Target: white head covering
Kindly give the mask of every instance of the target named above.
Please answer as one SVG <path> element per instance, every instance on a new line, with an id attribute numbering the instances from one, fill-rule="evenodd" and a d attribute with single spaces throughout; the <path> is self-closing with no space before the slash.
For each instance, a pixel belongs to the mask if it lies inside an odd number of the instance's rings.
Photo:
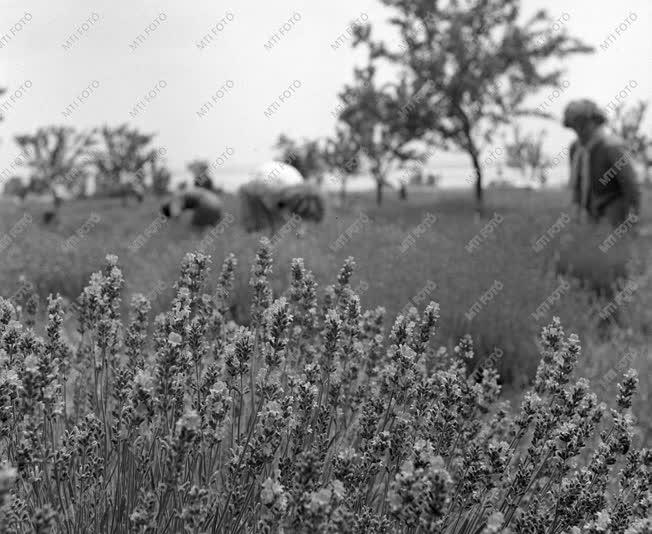
<path id="1" fill-rule="evenodd" d="M 297 169 L 285 163 L 276 161 L 269 161 L 258 167 L 253 173 L 253 180 L 260 182 L 273 188 L 279 188 L 297 185 L 304 183 L 304 179 Z"/>

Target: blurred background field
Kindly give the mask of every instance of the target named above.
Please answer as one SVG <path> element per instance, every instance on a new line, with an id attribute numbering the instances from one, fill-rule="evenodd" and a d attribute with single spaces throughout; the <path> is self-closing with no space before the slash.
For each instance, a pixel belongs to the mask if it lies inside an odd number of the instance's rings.
<path id="1" fill-rule="evenodd" d="M 397 313 L 426 293 L 428 297 L 417 304 L 421 309 L 432 299 L 442 306 L 438 343 L 451 346 L 465 333 L 471 333 L 480 359 L 497 347 L 505 351 L 498 367 L 513 396 L 533 377 L 539 357 L 535 339 L 541 327 L 558 314 L 567 332 L 577 332 L 585 349 L 579 372 L 596 383 L 602 382 L 605 400 L 613 398 L 616 379 L 608 379 L 625 359 L 639 371 L 641 379 L 640 408 L 649 405 L 650 379 L 650 288 L 645 275 L 649 267 L 645 261 L 652 239 L 644 234 L 633 240 L 625 237 L 605 254 L 598 247 L 609 231 L 601 227 L 589 229 L 568 224 L 538 253 L 532 246 L 569 208 L 565 190 L 531 191 L 513 188 L 490 188 L 487 192 L 487 214 L 495 213 L 504 218 L 472 253 L 465 246 L 489 221 L 475 219 L 467 193 L 456 191 L 409 190 L 409 203 L 391 197 L 379 208 L 368 193 L 352 194 L 344 208 L 332 201 L 325 224 L 294 230 L 281 238 L 275 248 L 274 287 L 278 295 L 288 287 L 290 259 L 302 256 L 322 288 L 333 282 L 344 259 L 354 256 L 357 266 L 352 287 L 358 287 L 363 308 L 386 307 L 388 328 Z M 45 207 L 37 202 L 21 204 L 3 200 L 0 213 L 0 234 L 5 234 L 28 212 L 34 220 L 5 250 L 0 267 L 0 286 L 5 297 L 18 291 L 22 277 L 33 284 L 41 299 L 57 292 L 72 302 L 79 294 L 93 271 L 100 269 L 107 254 L 118 254 L 127 282 L 123 301 L 125 312 L 131 295 L 138 292 L 153 295 L 153 313 L 164 311 L 171 298 L 180 260 L 186 252 L 194 251 L 210 232 L 192 231 L 184 218 L 165 223 L 134 253 L 129 245 L 158 219 L 160 201 L 150 198 L 136 209 L 116 199 L 77 200 L 65 204 L 54 227 L 40 223 Z M 245 234 L 238 226 L 238 205 L 234 197 L 227 197 L 226 208 L 236 219 L 205 250 L 213 256 L 213 274 L 217 275 L 223 258 L 232 251 L 239 261 L 233 310 L 236 320 L 247 323 L 249 304 L 248 274 L 260 237 L 267 234 Z M 612 318 L 600 320 L 599 313 L 628 278 L 638 281 L 632 301 L 620 306 Z M 536 310 L 559 287 L 563 279 L 572 284 L 542 317 L 535 319 Z M 361 219 L 361 213 L 370 219 L 334 254 L 330 247 L 350 226 Z M 471 306 L 498 281 L 503 287 L 469 320 Z M 88 226 L 78 246 L 66 251 L 62 244 L 83 227 L 93 213 L 98 222 Z M 641 228 L 650 226 L 650 191 L 645 192 Z M 400 247 L 411 231 L 416 239 L 406 251 Z M 429 213 L 437 218 L 434 224 L 422 224 Z M 70 319 L 66 330 L 74 336 L 75 324 Z M 425 230 L 419 235 L 413 234 L 419 224 Z"/>

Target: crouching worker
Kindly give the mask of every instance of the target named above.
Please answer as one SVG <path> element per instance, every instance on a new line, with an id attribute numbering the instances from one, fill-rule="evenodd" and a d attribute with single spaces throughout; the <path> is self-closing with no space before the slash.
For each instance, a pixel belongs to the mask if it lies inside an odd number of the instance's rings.
<path id="1" fill-rule="evenodd" d="M 179 217 L 184 210 L 191 210 L 193 214 L 191 221 L 192 226 L 201 227 L 213 226 L 221 220 L 223 215 L 223 204 L 219 196 L 213 192 L 203 188 L 193 188 L 180 191 L 174 194 L 172 198 L 161 207 L 161 213 L 167 217 Z"/>
<path id="2" fill-rule="evenodd" d="M 623 141 L 605 132 L 606 115 L 592 100 L 583 99 L 570 102 L 567 106 L 564 113 L 563 125 L 574 130 L 578 139 L 571 145 L 570 150 L 572 202 L 577 206 L 577 213 L 580 220 L 588 220 L 593 222 L 606 221 L 616 228 L 625 221 L 637 222 L 640 205 L 640 194 L 635 172 L 631 160 L 632 156 L 626 148 Z"/>

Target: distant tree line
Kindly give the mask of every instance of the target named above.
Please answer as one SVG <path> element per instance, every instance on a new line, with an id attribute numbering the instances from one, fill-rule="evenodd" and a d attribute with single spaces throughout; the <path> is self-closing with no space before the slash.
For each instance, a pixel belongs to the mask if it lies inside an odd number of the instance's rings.
<path id="1" fill-rule="evenodd" d="M 69 126 L 49 126 L 40 128 L 34 133 L 16 135 L 15 141 L 21 150 L 21 163 L 27 173 L 23 178 L 15 176 L 6 181 L 4 193 L 24 196 L 30 192 L 38 194 L 52 194 L 56 199 L 63 191 L 70 196 L 86 196 L 89 192 L 89 180 L 94 180 L 94 195 L 123 196 L 136 189 L 151 191 L 156 194 L 163 194 L 168 190 L 171 174 L 164 161 L 166 149 L 153 146 L 154 134 L 143 133 L 132 127 L 125 124 L 114 127 L 105 125 L 87 132 L 80 132 Z"/>

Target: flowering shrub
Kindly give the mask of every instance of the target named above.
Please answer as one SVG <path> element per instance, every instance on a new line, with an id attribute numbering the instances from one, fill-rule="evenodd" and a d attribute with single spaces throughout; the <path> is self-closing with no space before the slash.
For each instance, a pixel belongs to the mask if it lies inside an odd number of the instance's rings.
<path id="1" fill-rule="evenodd" d="M 269 283 L 272 267 L 270 243 L 263 239 L 251 271 L 251 326 L 238 326 L 229 315 L 236 261 L 232 255 L 224 261 L 213 294 L 204 294 L 211 258 L 198 253 L 185 255 L 171 308 L 149 324 L 150 303 L 142 296 L 134 296 L 127 325 L 120 318 L 122 274 L 115 257 L 109 255 L 104 271 L 93 274 L 80 299 L 79 342 L 71 347 L 62 334 L 62 299 L 50 297 L 43 339 L 24 323 L 24 311 L 0 299 L 0 532 L 352 532 L 460 532 L 473 533 L 650 532 L 650 450 L 634 445 L 630 406 L 638 380 L 634 371 L 627 372 L 620 385 L 616 408 L 608 414 L 584 380 L 571 377 L 581 350 L 577 336 L 566 336 L 557 319 L 541 333 L 542 358 L 533 387 L 517 412 L 498 402 L 500 388 L 497 371 L 489 365 L 468 377 L 467 363 L 474 358 L 472 340 L 465 337 L 451 354 L 430 344 L 440 313 L 435 303 L 398 317 L 388 335 L 383 330 L 383 308 L 363 311 L 350 283 L 355 263 L 347 259 L 334 283 L 318 298 L 316 281 L 300 259 L 293 260 L 289 290 L 276 299 Z"/>

